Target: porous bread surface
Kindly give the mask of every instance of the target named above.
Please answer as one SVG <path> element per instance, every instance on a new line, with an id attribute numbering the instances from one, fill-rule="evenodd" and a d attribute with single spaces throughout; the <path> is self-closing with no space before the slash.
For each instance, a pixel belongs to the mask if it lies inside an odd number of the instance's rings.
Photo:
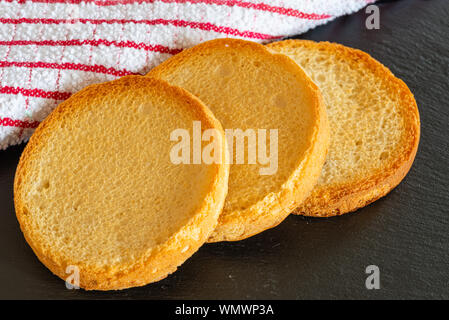
<path id="1" fill-rule="evenodd" d="M 333 216 L 356 210 L 385 195 L 403 179 L 410 168 L 416 154 L 420 133 L 420 124 L 419 115 L 415 99 L 405 83 L 396 77 L 384 66 L 364 52 L 333 43 L 302 40 L 287 40 L 268 44 L 271 51 L 285 54 L 294 59 L 308 74 L 320 88 L 326 105 L 331 135 L 331 143 L 321 177 L 311 194 L 294 213 L 312 216 Z"/>
<path id="2" fill-rule="evenodd" d="M 284 55 L 272 54 L 263 46 L 252 42 L 232 39 L 220 39 L 209 41 L 184 51 L 151 70 L 148 76 L 164 79 L 173 84 L 183 87 L 198 97 L 209 107 L 225 129 L 268 129 L 278 129 L 278 171 L 272 175 L 261 175 L 259 169 L 267 165 L 249 164 L 247 155 L 248 141 L 245 141 L 246 164 L 236 164 L 236 142 L 233 146 L 233 163 L 230 171 L 228 195 L 217 227 L 209 242 L 240 240 L 279 224 L 299 202 L 303 200 L 316 182 L 321 171 L 328 145 L 328 131 L 326 115 L 318 88 L 292 60 Z M 267 151 L 270 145 L 269 134 L 267 133 Z"/>
<path id="3" fill-rule="evenodd" d="M 66 268 L 72 265 L 78 267 L 80 272 L 80 286 L 86 289 L 109 290 L 143 285 L 163 278 L 173 271 L 203 244 L 215 227 L 225 199 L 229 167 L 226 163 L 225 140 L 221 125 L 198 99 L 183 89 L 172 86 L 163 81 L 140 76 L 129 76 L 112 82 L 89 86 L 59 105 L 37 129 L 22 154 L 15 177 L 14 196 L 17 217 L 26 239 L 40 260 L 54 273 L 63 279 L 67 278 Z M 170 141 L 170 132 L 181 127 L 191 131 L 193 120 L 201 121 L 202 130 L 213 128 L 219 131 L 218 143 L 222 151 L 221 164 L 175 165 L 170 161 L 170 150 L 174 142 Z"/>

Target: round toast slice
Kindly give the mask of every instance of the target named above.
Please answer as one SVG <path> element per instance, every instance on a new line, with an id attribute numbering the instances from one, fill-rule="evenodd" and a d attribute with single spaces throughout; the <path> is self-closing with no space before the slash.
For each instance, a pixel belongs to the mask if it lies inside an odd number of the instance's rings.
<path id="1" fill-rule="evenodd" d="M 220 124 L 202 102 L 183 89 L 172 86 L 163 81 L 140 76 L 128 76 L 115 81 L 88 86 L 59 105 L 40 125 L 32 136 L 21 157 L 14 181 L 14 198 L 17 217 L 26 240 L 42 263 L 63 280 L 69 278 L 77 285 L 88 290 L 107 290 L 141 286 L 161 279 L 173 272 L 205 242 L 215 227 L 226 196 L 229 170 L 224 133 Z M 200 121 L 202 131 L 212 129 L 216 133 L 217 163 L 195 165 L 174 164 L 170 157 L 174 142 L 169 139 L 173 130 L 184 129 L 191 133 L 193 121 Z M 79 278 L 79 285 L 75 282 L 77 274 Z"/>
<path id="2" fill-rule="evenodd" d="M 216 229 L 210 238 L 209 242 L 241 240 L 275 226 L 285 219 L 292 210 L 303 201 L 315 184 L 321 172 L 328 146 L 329 135 L 324 105 L 318 88 L 295 62 L 284 55 L 270 53 L 264 46 L 253 42 L 234 39 L 218 39 L 203 43 L 180 53 L 164 62 L 149 72 L 148 76 L 163 79 L 174 85 L 185 88 L 199 98 L 209 107 L 225 129 L 229 147 L 231 164 L 228 195 Z M 239 130 L 249 134 L 244 140 L 244 148 L 238 141 L 235 134 Z M 269 155 L 270 161 L 254 161 L 256 152 L 258 160 L 261 154 Z M 244 152 L 246 156 L 245 161 L 241 161 L 237 158 L 238 152 Z M 266 130 L 265 137 L 260 130 Z"/>
<path id="3" fill-rule="evenodd" d="M 370 203 L 385 195 L 400 183 L 410 169 L 417 151 L 420 134 L 420 122 L 418 108 L 413 95 L 404 82 L 394 76 L 390 70 L 364 52 L 333 43 L 302 40 L 288 40 L 269 44 L 268 48 L 274 52 L 286 54 L 297 62 L 304 69 L 320 88 L 325 102 L 331 130 L 331 144 L 321 177 L 311 194 L 295 213 L 309 216 L 324 217 L 339 215 L 353 211 Z"/>

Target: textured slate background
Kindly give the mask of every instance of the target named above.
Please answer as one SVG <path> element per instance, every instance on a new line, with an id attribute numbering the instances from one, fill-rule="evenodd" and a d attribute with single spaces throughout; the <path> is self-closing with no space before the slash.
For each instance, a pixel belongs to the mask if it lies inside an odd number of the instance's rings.
<path id="1" fill-rule="evenodd" d="M 308 39 L 334 41 L 366 51 L 382 62 L 407 83 L 415 95 L 420 109 L 422 128 L 421 142 L 415 163 L 406 179 L 386 197 L 355 213 L 328 219 L 308 219 L 292 215 L 278 227 L 241 242 L 205 245 L 174 274 L 162 281 L 140 288 L 108 293 L 67 290 L 63 282 L 51 274 L 36 258 L 24 240 L 14 214 L 12 186 L 15 168 L 24 146 L 13 147 L 0 153 L 0 298 L 62 298 L 81 299 L 85 298 L 196 299 L 286 299 L 389 298 L 393 299 L 414 298 L 449 298 L 449 94 L 449 0 L 403 0 L 381 2 L 381 30 L 366 30 L 365 25 L 366 14 L 362 11 L 352 16 L 342 18 L 301 36 Z M 381 290 L 366 290 L 365 285 L 365 267 L 372 264 L 380 266 Z"/>

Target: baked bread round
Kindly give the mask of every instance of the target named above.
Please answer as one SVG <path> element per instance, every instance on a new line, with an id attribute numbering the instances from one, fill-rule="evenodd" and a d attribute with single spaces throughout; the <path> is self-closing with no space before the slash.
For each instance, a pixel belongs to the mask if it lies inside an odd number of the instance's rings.
<path id="1" fill-rule="evenodd" d="M 286 54 L 297 62 L 304 69 L 320 88 L 325 102 L 331 130 L 331 144 L 321 177 L 309 197 L 298 208 L 295 213 L 309 216 L 324 217 L 339 215 L 353 211 L 370 203 L 385 195 L 400 183 L 410 169 L 417 151 L 420 134 L 420 122 L 418 108 L 413 95 L 405 83 L 394 76 L 390 70 L 364 52 L 337 44 L 326 42 L 316 42 L 304 40 L 287 40 L 269 44 L 268 48 L 274 52 Z"/>
<path id="2" fill-rule="evenodd" d="M 279 224 L 297 205 L 303 201 L 315 184 L 321 172 L 328 146 L 328 128 L 324 105 L 318 88 L 295 62 L 284 55 L 270 53 L 263 45 L 248 41 L 233 39 L 218 39 L 206 42 L 184 51 L 167 60 L 149 72 L 148 76 L 163 79 L 174 85 L 185 88 L 204 102 L 222 124 L 228 137 L 228 146 L 232 153 L 228 195 L 218 225 L 208 242 L 242 240 Z M 246 139 L 244 147 L 239 149 L 236 137 L 228 134 L 229 130 L 239 130 L 257 135 L 257 140 L 261 137 L 262 144 L 258 141 L 257 148 Z M 265 164 L 261 161 L 249 161 L 251 155 L 269 154 L 271 141 L 275 142 L 275 133 L 277 129 L 277 160 L 272 159 L 271 164 Z M 247 156 L 243 164 L 237 158 L 237 154 L 243 150 Z M 261 172 L 271 165 L 276 168 L 269 172 Z M 266 130 L 266 137 L 261 136 L 261 130 Z M 230 136 L 235 141 L 231 145 Z"/>
<path id="3" fill-rule="evenodd" d="M 173 272 L 205 242 L 215 227 L 225 199 L 229 171 L 223 128 L 201 101 L 183 89 L 172 86 L 163 81 L 140 76 L 128 76 L 115 81 L 88 86 L 59 105 L 40 125 L 32 136 L 21 157 L 15 177 L 14 198 L 17 217 L 26 240 L 42 263 L 64 280 L 77 269 L 80 287 L 89 290 L 107 290 L 141 286 L 161 279 Z M 177 129 L 184 129 L 191 133 L 193 121 L 200 121 L 202 130 L 214 129 L 219 163 L 203 164 L 173 164 L 169 154 L 175 142 L 170 140 L 170 133 Z"/>

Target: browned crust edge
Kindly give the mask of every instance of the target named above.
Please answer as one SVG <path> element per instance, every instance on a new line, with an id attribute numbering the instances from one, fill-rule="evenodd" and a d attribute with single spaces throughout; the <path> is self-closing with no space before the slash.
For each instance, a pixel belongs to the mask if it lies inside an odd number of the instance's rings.
<path id="1" fill-rule="evenodd" d="M 222 152 L 223 160 L 220 164 L 215 166 L 215 178 L 210 190 L 198 212 L 178 231 L 174 234 L 164 243 L 152 249 L 149 255 L 138 260 L 134 264 L 113 270 L 100 270 L 80 265 L 80 287 L 89 290 L 115 290 L 144 285 L 163 279 L 173 272 L 188 258 L 195 253 L 206 240 L 215 227 L 227 193 L 227 184 L 229 172 L 229 167 L 227 159 L 227 152 Z M 166 90 L 187 102 L 189 108 L 194 108 L 196 113 L 212 128 L 219 130 L 221 134 L 220 142 L 224 150 L 226 150 L 226 142 L 223 129 L 211 112 L 201 101 L 183 89 L 169 85 L 167 82 L 140 76 L 128 76 L 111 82 L 89 86 L 77 93 L 62 103 L 42 122 L 34 133 L 21 156 L 17 169 L 14 182 L 14 201 L 17 219 L 26 240 L 40 261 L 57 276 L 64 280 L 68 277 L 66 270 L 67 266 L 77 264 L 70 261 L 61 260 L 48 254 L 37 240 L 27 221 L 25 206 L 21 198 L 21 186 L 23 182 L 24 174 L 28 169 L 28 162 L 34 151 L 45 138 L 45 132 L 61 119 L 76 108 L 85 107 L 77 101 L 102 93 L 107 94 L 111 86 L 131 86 L 135 88 L 153 86 L 161 90 Z"/>
<path id="2" fill-rule="evenodd" d="M 316 42 L 308 40 L 286 40 L 266 45 L 271 49 L 282 48 L 286 47 L 299 49 L 303 47 L 314 48 L 344 57 L 351 61 L 358 62 L 362 61 L 370 72 L 372 72 L 381 79 L 387 79 L 392 91 L 399 96 L 401 102 L 400 109 L 406 125 L 403 131 L 402 141 L 406 148 L 406 152 L 400 155 L 386 167 L 374 172 L 363 180 L 330 186 L 316 187 L 308 198 L 292 213 L 316 217 L 330 217 L 354 211 L 371 203 L 387 194 L 402 181 L 410 169 L 416 156 L 420 137 L 420 120 L 418 108 L 413 95 L 407 85 L 401 80 L 394 76 L 390 70 L 365 52 L 338 44 L 327 42 Z"/>

